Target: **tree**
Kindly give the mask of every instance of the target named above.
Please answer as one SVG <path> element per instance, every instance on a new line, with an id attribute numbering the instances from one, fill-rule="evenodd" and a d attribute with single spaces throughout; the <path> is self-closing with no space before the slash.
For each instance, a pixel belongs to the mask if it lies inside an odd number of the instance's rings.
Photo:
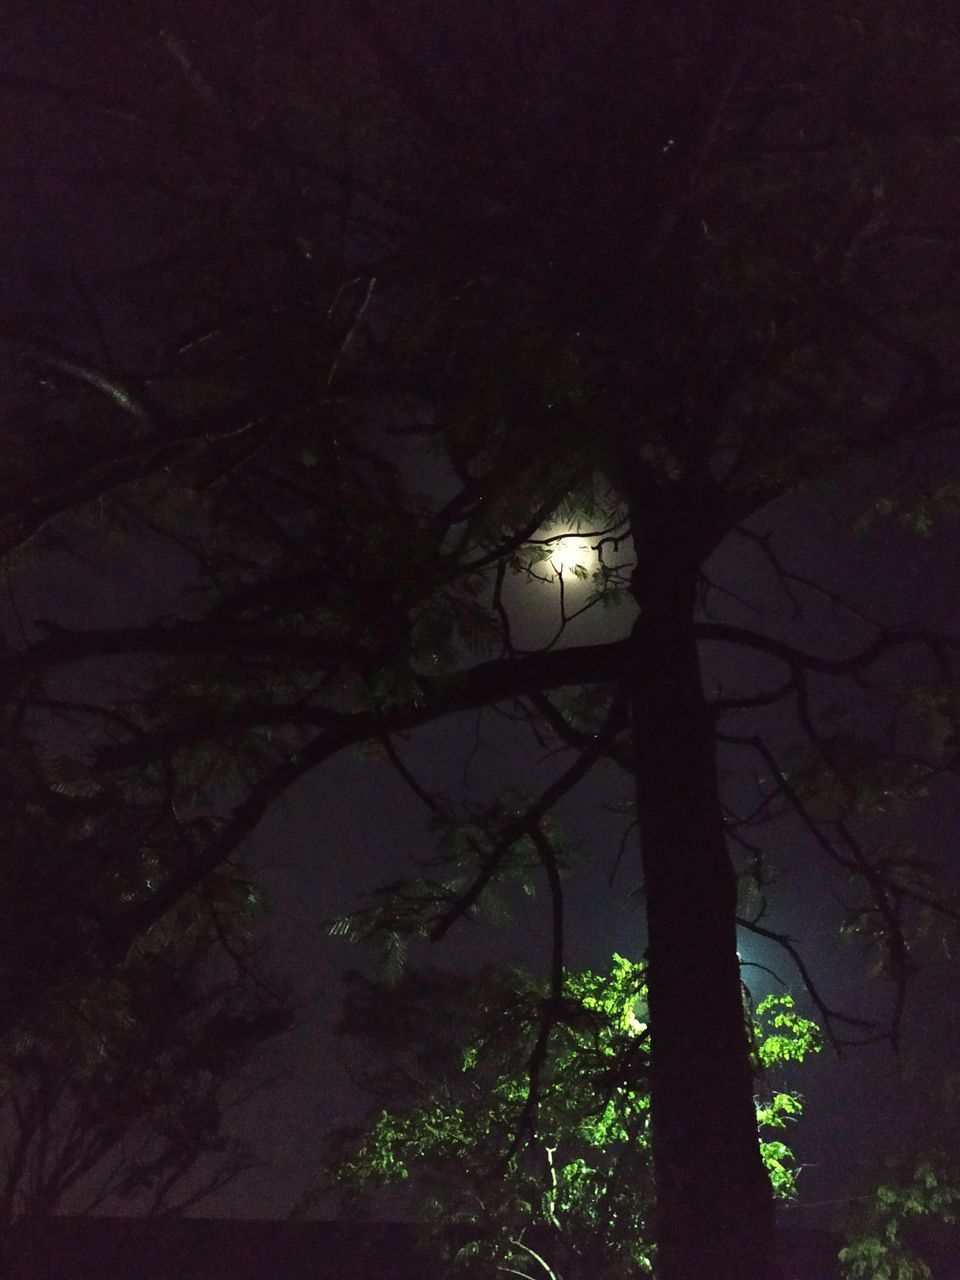
<path id="1" fill-rule="evenodd" d="M 957 1206 L 960 1200 L 955 1162 L 941 1150 L 934 1160 L 922 1160 L 906 1173 L 904 1180 L 894 1185 L 885 1179 L 862 1204 L 847 1226 L 847 1242 L 839 1253 L 845 1274 L 853 1280 L 928 1280 L 934 1274 L 923 1258 L 924 1248 L 911 1239 L 917 1222 L 931 1219 L 949 1223 L 955 1222 Z"/>
<path id="2" fill-rule="evenodd" d="M 244 1071 L 253 1052 L 287 1025 L 282 1011 L 256 1009 L 234 982 L 199 983 L 199 957 L 148 953 L 129 965 L 98 1011 L 88 993 L 84 1009 L 63 1011 L 59 1024 L 10 1036 L 2 1056 L 3 1092 L 0 1102 L 0 1135 L 4 1155 L 0 1221 L 5 1242 L 17 1241 L 12 1229 L 23 1219 L 37 1220 L 61 1212 L 83 1214 L 133 1208 L 143 1214 L 179 1215 L 203 1202 L 257 1164 L 248 1146 L 230 1131 L 230 1115 L 269 1083 Z"/>
<path id="3" fill-rule="evenodd" d="M 608 974 L 583 971 L 568 974 L 564 1007 L 558 1015 L 547 1066 L 537 1081 L 537 1134 L 526 1134 L 516 1123 L 530 1097 L 547 988 L 523 971 L 494 969 L 468 977 L 437 972 L 408 973 L 399 986 L 352 979 L 340 1029 L 361 1047 L 362 1078 L 374 1101 L 365 1127 L 336 1135 L 330 1146 L 329 1172 L 348 1200 L 366 1190 L 414 1178 L 435 1251 L 469 1275 L 515 1274 L 549 1280 L 625 1276 L 652 1271 L 653 1186 L 649 1133 L 649 1040 L 643 965 L 614 954 Z M 764 1072 L 819 1050 L 817 1027 L 795 1013 L 789 995 L 761 1000 L 754 1025 L 756 1063 Z M 795 1195 L 795 1173 L 782 1130 L 802 1112 L 799 1095 L 766 1084 L 756 1109 L 764 1163 L 777 1196 Z"/>
<path id="4" fill-rule="evenodd" d="M 13 569 L 30 553 L 63 566 L 65 538 L 128 537 L 190 590 L 109 626 L 77 626 L 57 617 L 7 636 L 7 714 L 52 755 L 50 717 L 81 717 L 85 744 L 66 753 L 95 780 L 95 816 L 137 813 L 156 873 L 114 838 L 109 853 L 129 879 L 125 894 L 91 917 L 69 901 L 37 971 L 53 990 L 82 951 L 108 970 L 187 902 L 192 905 L 285 789 L 346 748 L 376 742 L 432 811 L 440 858 L 361 918 L 393 938 L 442 936 L 510 876 L 544 876 L 555 924 L 552 997 L 564 994 L 562 862 L 542 819 L 602 759 L 620 765 L 634 788 L 647 920 L 659 1280 L 766 1280 L 775 1274 L 772 1202 L 756 1139 L 752 1074 L 736 947 L 737 922 L 782 942 L 813 987 L 813 977 L 787 935 L 762 916 L 770 860 L 753 826 L 792 813 L 896 992 L 889 1032 L 896 1040 L 905 991 L 927 937 L 954 926 L 958 909 L 920 853 L 885 834 L 877 816 L 951 774 L 955 763 L 956 639 L 932 628 L 886 624 L 826 580 L 818 596 L 848 607 L 844 638 L 818 631 L 817 585 L 783 558 L 760 517 L 791 492 L 817 500 L 852 474 L 873 483 L 878 514 L 897 512 L 921 531 L 956 506 L 957 487 L 929 468 L 932 446 L 957 425 L 954 186 L 957 107 L 957 15 L 937 4 L 667 5 L 438 6 L 425 0 L 402 20 L 366 3 L 291 42 L 289 20 L 255 15 L 224 33 L 199 18 L 125 32 L 88 30 L 89 58 L 6 73 L 6 92 L 98 121 L 69 153 L 55 133 L 43 169 L 48 181 L 125 192 L 126 259 L 96 241 L 100 267 L 77 268 L 67 329 L 40 314 L 11 316 L 4 329 L 12 355 L 4 530 Z M 571 762 L 541 791 L 445 801 L 420 783 L 404 755 L 404 739 L 442 716 L 505 706 L 533 736 L 569 753 Z M 615 638 L 570 644 L 571 572 L 563 574 L 561 637 L 534 653 L 516 644 L 509 575 L 533 578 L 574 531 L 592 547 L 579 607 L 624 602 Z M 772 589 L 812 612 L 806 638 L 742 622 L 736 576 L 715 582 L 713 553 L 737 541 L 767 563 Z M 825 1030 L 836 1038 L 845 1023 L 813 988 Z M 28 1007 L 28 991 L 5 991 L 11 1017 Z M 933 742 L 918 741 L 923 716 L 937 724 Z"/>
<path id="5" fill-rule="evenodd" d="M 235 865 L 205 885 L 203 909 L 183 908 L 131 948 L 121 964 L 106 968 L 84 961 L 51 985 L 48 965 L 58 962 L 58 948 L 76 946 L 100 915 L 122 901 L 131 877 L 157 872 L 145 832 L 134 845 L 129 814 L 97 814 L 88 779 L 64 772 L 43 789 L 43 769 L 30 743 L 7 734 L 8 758 L 0 804 L 4 837 L 0 916 L 5 993 L 19 991 L 20 1017 L 4 1023 L 0 1041 L 0 1246 L 6 1266 L 11 1265 L 22 1242 L 20 1228 L 62 1212 L 74 1215 L 116 1211 L 179 1216 L 205 1201 L 259 1163 L 230 1127 L 231 1115 L 273 1081 L 250 1068 L 256 1051 L 287 1028 L 292 1017 L 286 992 L 265 976 L 255 954 L 263 900 Z M 109 858 L 110 840 L 130 840 L 123 863 Z"/>
<path id="6" fill-rule="evenodd" d="M 932 1022 L 938 1030 L 935 1038 L 914 1034 L 901 1060 L 910 1107 L 907 1144 L 898 1154 L 879 1146 L 867 1154 L 863 1180 L 865 1193 L 851 1203 L 844 1227 L 846 1241 L 840 1256 L 849 1280 L 927 1280 L 939 1270 L 935 1257 L 942 1252 L 944 1261 L 956 1253 L 958 1235 L 945 1224 L 956 1224 L 960 1202 L 960 1166 L 951 1136 L 957 1130 L 960 1080 L 957 1073 L 959 1022 L 951 1003 L 935 1020 L 916 998 L 912 1014 L 919 1029 Z"/>

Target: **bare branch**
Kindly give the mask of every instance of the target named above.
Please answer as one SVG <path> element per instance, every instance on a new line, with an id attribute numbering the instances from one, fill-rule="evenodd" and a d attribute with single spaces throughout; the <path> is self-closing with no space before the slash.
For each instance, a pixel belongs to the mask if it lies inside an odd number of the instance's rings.
<path id="1" fill-rule="evenodd" d="M 878 1025 L 875 1021 L 859 1018 L 830 1007 L 824 1000 L 814 979 L 792 939 L 786 934 L 776 932 L 761 925 L 756 921 L 737 916 L 737 924 L 752 933 L 775 942 L 789 955 L 801 977 L 805 988 L 824 1021 L 824 1027 L 835 1049 L 840 1053 L 843 1047 L 873 1043 L 880 1039 L 887 1039 L 886 1035 L 879 1035 L 853 1040 L 842 1040 L 836 1035 L 834 1024 L 838 1022 L 868 1031 L 876 1029 Z"/>
<path id="2" fill-rule="evenodd" d="M 588 749 L 542 793 L 538 800 L 506 827 L 486 857 L 479 872 L 469 888 L 460 895 L 452 908 L 434 925 L 430 935 L 435 942 L 443 937 L 455 921 L 464 916 L 479 899 L 513 845 L 525 835 L 536 841 L 540 834 L 540 822 L 550 809 L 586 775 L 602 755 L 609 740 L 625 724 L 625 703 L 619 698 L 611 709 L 607 724 Z"/>

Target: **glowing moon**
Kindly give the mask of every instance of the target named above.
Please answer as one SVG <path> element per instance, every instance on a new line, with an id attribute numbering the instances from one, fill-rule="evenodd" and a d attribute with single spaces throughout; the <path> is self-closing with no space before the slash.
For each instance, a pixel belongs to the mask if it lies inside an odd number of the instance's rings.
<path id="1" fill-rule="evenodd" d="M 557 573 L 562 573 L 566 576 L 571 575 L 577 565 L 592 573 L 595 568 L 596 554 L 588 542 L 575 533 L 567 535 L 558 535 L 551 548 L 550 563 Z"/>

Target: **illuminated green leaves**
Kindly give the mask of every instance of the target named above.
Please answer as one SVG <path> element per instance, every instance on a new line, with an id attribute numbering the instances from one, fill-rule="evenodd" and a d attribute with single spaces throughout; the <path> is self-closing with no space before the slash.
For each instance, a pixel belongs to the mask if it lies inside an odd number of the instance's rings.
<path id="1" fill-rule="evenodd" d="M 647 1079 L 650 1053 L 644 964 L 615 953 L 606 972 L 584 970 L 566 974 L 562 1004 L 554 1010 L 547 1057 L 531 1077 L 534 1048 L 542 1027 L 546 989 L 520 970 L 490 970 L 471 978 L 443 978 L 445 996 L 435 1006 L 416 997 L 417 975 L 408 975 L 399 997 L 420 1014 L 405 1024 L 412 1043 L 399 1042 L 383 1056 L 403 1069 L 402 1077 L 385 1073 L 394 1102 L 378 1110 L 367 1129 L 331 1167 L 332 1178 L 348 1193 L 404 1181 L 416 1186 L 429 1201 L 436 1243 L 449 1261 L 469 1266 L 484 1260 L 499 1267 L 519 1266 L 525 1231 L 548 1227 L 558 1240 L 548 1263 L 562 1276 L 566 1265 L 585 1267 L 582 1249 L 589 1239 L 597 1267 L 623 1267 L 626 1275 L 649 1270 L 652 1260 L 650 1221 L 653 1199 Z M 797 1063 L 820 1048 L 819 1028 L 796 1011 L 792 998 L 769 995 L 756 1009 L 755 1039 L 758 1070 Z M 767 1092 L 756 1104 L 761 1153 L 776 1196 L 796 1195 L 796 1170 L 783 1131 L 802 1114 L 799 1096 L 781 1089 Z M 534 1091 L 534 1131 L 516 1134 Z M 453 994 L 460 1021 L 451 1029 L 444 1007 Z M 460 1042 L 453 1053 L 438 1050 L 452 1037 Z M 432 1071 L 412 1070 L 410 1062 L 433 1063 Z M 366 1027 L 371 1010 L 359 1017 Z"/>
<path id="2" fill-rule="evenodd" d="M 818 1025 L 795 1012 L 795 1002 L 791 996 L 785 994 L 780 996 L 770 995 L 763 999 L 757 1007 L 755 1015 L 755 1028 L 757 1055 L 760 1063 L 765 1069 L 791 1062 L 802 1062 L 807 1054 L 819 1052 L 822 1046 L 822 1036 Z"/>

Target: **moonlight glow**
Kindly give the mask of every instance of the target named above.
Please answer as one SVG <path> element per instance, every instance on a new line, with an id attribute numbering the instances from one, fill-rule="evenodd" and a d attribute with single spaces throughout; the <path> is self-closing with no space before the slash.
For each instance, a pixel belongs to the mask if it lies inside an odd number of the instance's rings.
<path id="1" fill-rule="evenodd" d="M 565 577 L 572 576 L 576 567 L 579 566 L 591 574 L 596 570 L 596 553 L 588 542 L 577 533 L 556 535 L 556 540 L 552 543 L 549 563 L 558 574 L 562 573 Z"/>

